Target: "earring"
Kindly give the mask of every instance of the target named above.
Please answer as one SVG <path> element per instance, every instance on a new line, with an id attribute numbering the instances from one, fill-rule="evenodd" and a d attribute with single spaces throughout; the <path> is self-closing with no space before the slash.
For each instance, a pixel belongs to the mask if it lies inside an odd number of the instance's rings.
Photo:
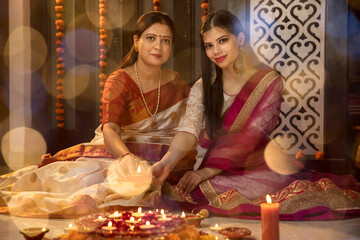
<path id="1" fill-rule="evenodd" d="M 217 77 L 216 69 L 215 64 L 211 62 L 210 64 L 211 70 L 211 85 L 213 85 Z"/>
<path id="2" fill-rule="evenodd" d="M 134 48 L 135 52 L 138 52 L 138 46 L 136 45 L 134 45 Z"/>
<path id="3" fill-rule="evenodd" d="M 246 58 L 245 52 L 243 47 L 241 45 L 238 50 L 238 56 L 234 63 L 233 67 L 234 71 L 237 75 L 240 75 L 244 73 L 245 71 L 245 56 Z"/>

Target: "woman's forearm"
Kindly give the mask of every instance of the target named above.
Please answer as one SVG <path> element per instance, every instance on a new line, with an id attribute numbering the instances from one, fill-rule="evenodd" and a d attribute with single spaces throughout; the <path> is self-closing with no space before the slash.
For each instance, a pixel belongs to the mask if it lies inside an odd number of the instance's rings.
<path id="1" fill-rule="evenodd" d="M 117 127 L 112 126 L 107 123 L 108 124 L 105 124 L 103 128 L 104 140 L 105 144 L 111 153 L 114 157 L 119 158 L 125 154 L 130 152 L 126 145 L 124 143 L 121 139 L 119 130 L 119 128 L 117 132 Z"/>
<path id="2" fill-rule="evenodd" d="M 179 161 L 181 159 L 190 151 L 194 148 L 197 140 L 195 136 L 189 133 L 185 132 L 178 132 L 174 137 L 172 141 L 168 151 L 161 160 L 172 169 L 175 167 L 175 166 Z"/>
<path id="3" fill-rule="evenodd" d="M 200 174 L 202 177 L 203 181 L 207 180 L 221 173 L 223 170 L 215 168 L 206 167 L 198 170 Z"/>

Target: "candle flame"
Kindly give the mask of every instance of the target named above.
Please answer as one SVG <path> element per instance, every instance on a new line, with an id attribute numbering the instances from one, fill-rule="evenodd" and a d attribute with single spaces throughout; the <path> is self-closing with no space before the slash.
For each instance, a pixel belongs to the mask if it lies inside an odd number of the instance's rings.
<path id="1" fill-rule="evenodd" d="M 163 214 L 165 213 L 163 209 L 161 209 L 160 213 Z"/>
<path id="2" fill-rule="evenodd" d="M 69 227 L 70 228 L 72 228 L 72 224 L 70 222 Z"/>
<path id="3" fill-rule="evenodd" d="M 112 227 L 112 222 L 110 221 L 109 220 L 108 227 Z"/>
<path id="4" fill-rule="evenodd" d="M 99 216 L 98 219 L 101 220 L 102 220 L 102 216 Z"/>
<path id="5" fill-rule="evenodd" d="M 115 216 L 118 216 L 119 214 L 118 210 L 117 212 L 116 210 L 114 213 Z"/>
<path id="6" fill-rule="evenodd" d="M 181 217 L 181 218 L 185 218 L 185 212 L 183 210 Z"/>
<path id="7" fill-rule="evenodd" d="M 149 213 L 152 213 L 151 209 L 150 211 L 149 209 Z"/>
<path id="8" fill-rule="evenodd" d="M 215 224 L 215 227 L 218 228 L 219 227 L 218 224 Z"/>
<path id="9" fill-rule="evenodd" d="M 137 173 L 140 174 L 141 174 L 141 171 L 140 164 L 137 169 Z"/>
<path id="10" fill-rule="evenodd" d="M 150 222 L 148 221 L 146 221 L 146 225 L 150 225 Z"/>
<path id="11" fill-rule="evenodd" d="M 138 209 L 138 213 L 141 213 L 142 212 L 142 208 L 140 206 Z"/>
<path id="12" fill-rule="evenodd" d="M 134 217 L 130 217 L 130 221 L 133 221 L 131 222 L 135 221 L 135 218 Z"/>
<path id="13" fill-rule="evenodd" d="M 133 231 L 134 230 L 134 226 L 132 226 L 134 225 L 130 226 L 130 230 Z"/>
<path id="14" fill-rule="evenodd" d="M 272 202 L 270 195 L 267 194 L 266 196 L 266 200 L 268 204 L 271 204 Z"/>
<path id="15" fill-rule="evenodd" d="M 163 215 L 163 219 L 166 219 L 166 215 L 164 213 Z"/>
<path id="16" fill-rule="evenodd" d="M 158 208 L 157 210 L 156 208 L 156 212 L 159 212 Z"/>
<path id="17" fill-rule="evenodd" d="M 42 231 L 46 231 L 46 228 L 42 228 Z"/>

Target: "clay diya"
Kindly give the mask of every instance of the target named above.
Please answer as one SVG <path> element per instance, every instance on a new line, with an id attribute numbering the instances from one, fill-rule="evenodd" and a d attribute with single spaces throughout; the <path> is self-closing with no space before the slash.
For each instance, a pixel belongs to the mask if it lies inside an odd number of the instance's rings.
<path id="1" fill-rule="evenodd" d="M 225 228 L 219 231 L 219 233 L 226 236 L 227 238 L 232 239 L 239 239 L 245 236 L 251 235 L 251 231 L 247 228 L 235 227 L 227 227 L 229 228 Z"/>
<path id="2" fill-rule="evenodd" d="M 188 214 L 186 215 L 185 216 L 185 223 L 188 225 L 194 225 L 195 227 L 199 227 L 201 222 L 204 218 L 205 217 L 199 214 Z"/>
<path id="3" fill-rule="evenodd" d="M 48 231 L 49 233 L 49 229 L 47 228 L 43 228 L 35 227 L 33 228 L 27 228 L 20 230 L 20 233 L 26 238 L 24 239 L 31 240 L 41 240 Z"/>

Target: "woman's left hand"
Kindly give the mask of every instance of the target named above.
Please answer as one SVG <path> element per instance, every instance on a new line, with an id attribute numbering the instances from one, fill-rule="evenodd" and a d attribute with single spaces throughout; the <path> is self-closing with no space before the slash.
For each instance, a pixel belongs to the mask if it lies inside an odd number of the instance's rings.
<path id="1" fill-rule="evenodd" d="M 183 194 L 185 195 L 189 193 L 195 189 L 201 182 L 205 180 L 203 174 L 199 171 L 201 170 L 198 170 L 194 171 L 187 171 L 184 175 L 180 180 L 178 184 L 179 188 L 181 189 Z"/>

